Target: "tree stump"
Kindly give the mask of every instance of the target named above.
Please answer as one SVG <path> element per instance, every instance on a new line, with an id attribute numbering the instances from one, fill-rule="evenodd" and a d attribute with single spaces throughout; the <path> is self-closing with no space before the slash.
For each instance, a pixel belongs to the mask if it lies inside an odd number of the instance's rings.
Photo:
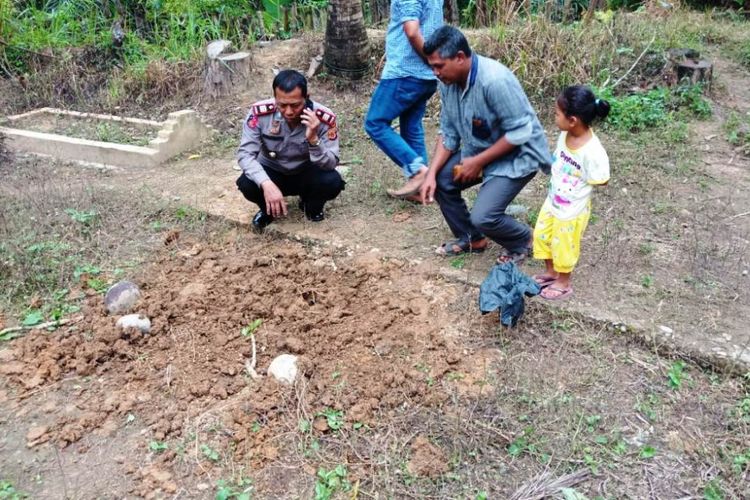
<path id="1" fill-rule="evenodd" d="M 691 60 L 685 60 L 677 66 L 677 78 L 678 82 L 683 81 L 685 78 L 693 84 L 703 84 L 706 88 L 710 90 L 712 78 L 713 65 L 709 61 L 703 60 L 699 60 L 695 61 Z"/>
<path id="2" fill-rule="evenodd" d="M 700 58 L 700 54 L 696 51 L 691 49 L 670 49 L 668 52 L 668 61 L 667 74 L 671 84 L 678 84 L 686 81 L 691 84 L 702 84 L 706 90 L 710 90 L 712 81 L 713 71 L 713 64 L 709 61 Z"/>
<path id="3" fill-rule="evenodd" d="M 231 94 L 236 89 L 241 90 L 245 88 L 248 83 L 251 65 L 251 55 L 246 52 L 239 52 L 228 54 L 223 53 L 231 47 L 231 42 L 224 40 L 217 40 L 208 44 L 207 48 L 206 71 L 204 83 L 204 95 L 212 99 Z"/>

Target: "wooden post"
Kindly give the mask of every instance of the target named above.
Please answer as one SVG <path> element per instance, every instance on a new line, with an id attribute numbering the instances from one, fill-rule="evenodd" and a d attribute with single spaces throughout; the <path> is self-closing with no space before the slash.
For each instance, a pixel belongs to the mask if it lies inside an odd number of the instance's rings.
<path id="1" fill-rule="evenodd" d="M 285 8 L 287 7 L 279 6 L 282 16 L 282 28 L 285 32 L 289 34 L 290 30 L 289 9 Z"/>
<path id="2" fill-rule="evenodd" d="M 693 84 L 703 84 L 706 89 L 710 91 L 712 80 L 713 65 L 709 61 L 703 60 L 694 61 L 692 60 L 686 60 L 679 64 L 676 69 L 677 71 L 677 81 L 680 82 L 686 79 Z"/>
<path id="3" fill-rule="evenodd" d="M 294 2 L 291 7 L 291 23 L 292 21 L 294 32 L 299 31 L 300 27 L 299 16 L 298 11 L 297 4 L 298 3 Z"/>
<path id="4" fill-rule="evenodd" d="M 265 26 L 263 12 L 261 11 L 257 11 L 257 16 L 259 21 L 259 25 L 260 39 L 264 40 L 268 39 L 267 38 L 265 30 Z"/>

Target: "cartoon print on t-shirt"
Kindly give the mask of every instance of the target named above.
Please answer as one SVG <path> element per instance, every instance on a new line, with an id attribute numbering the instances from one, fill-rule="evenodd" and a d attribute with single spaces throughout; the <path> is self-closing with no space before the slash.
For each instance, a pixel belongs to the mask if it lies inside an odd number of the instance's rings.
<path id="1" fill-rule="evenodd" d="M 582 168 L 575 159 L 565 153 L 565 151 L 560 151 L 560 157 L 555 156 L 553 159 L 554 168 L 560 176 L 560 182 L 554 188 L 554 195 L 552 198 L 553 203 L 558 207 L 571 205 L 571 194 L 574 193 L 575 189 L 581 181 L 582 173 Z"/>

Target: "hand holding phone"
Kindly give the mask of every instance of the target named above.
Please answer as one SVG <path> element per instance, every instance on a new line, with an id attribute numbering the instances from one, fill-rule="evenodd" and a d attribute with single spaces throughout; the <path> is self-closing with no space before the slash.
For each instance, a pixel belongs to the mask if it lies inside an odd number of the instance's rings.
<path id="1" fill-rule="evenodd" d="M 307 99 L 301 117 L 301 121 L 307 128 L 305 133 L 307 141 L 311 143 L 317 143 L 318 139 L 318 129 L 321 123 L 313 108 L 313 104 L 311 100 Z"/>

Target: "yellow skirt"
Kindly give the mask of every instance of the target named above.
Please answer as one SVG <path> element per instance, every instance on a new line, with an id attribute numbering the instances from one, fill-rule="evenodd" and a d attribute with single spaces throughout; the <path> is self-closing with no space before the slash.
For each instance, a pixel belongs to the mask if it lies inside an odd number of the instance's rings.
<path id="1" fill-rule="evenodd" d="M 591 209 L 590 201 L 586 206 L 585 210 L 576 218 L 569 220 L 559 220 L 551 212 L 549 199 L 546 199 L 538 216 L 534 231 L 533 254 L 534 258 L 545 260 L 552 259 L 554 270 L 561 273 L 571 273 L 578 261 L 580 254 L 580 243 L 590 217 Z"/>

